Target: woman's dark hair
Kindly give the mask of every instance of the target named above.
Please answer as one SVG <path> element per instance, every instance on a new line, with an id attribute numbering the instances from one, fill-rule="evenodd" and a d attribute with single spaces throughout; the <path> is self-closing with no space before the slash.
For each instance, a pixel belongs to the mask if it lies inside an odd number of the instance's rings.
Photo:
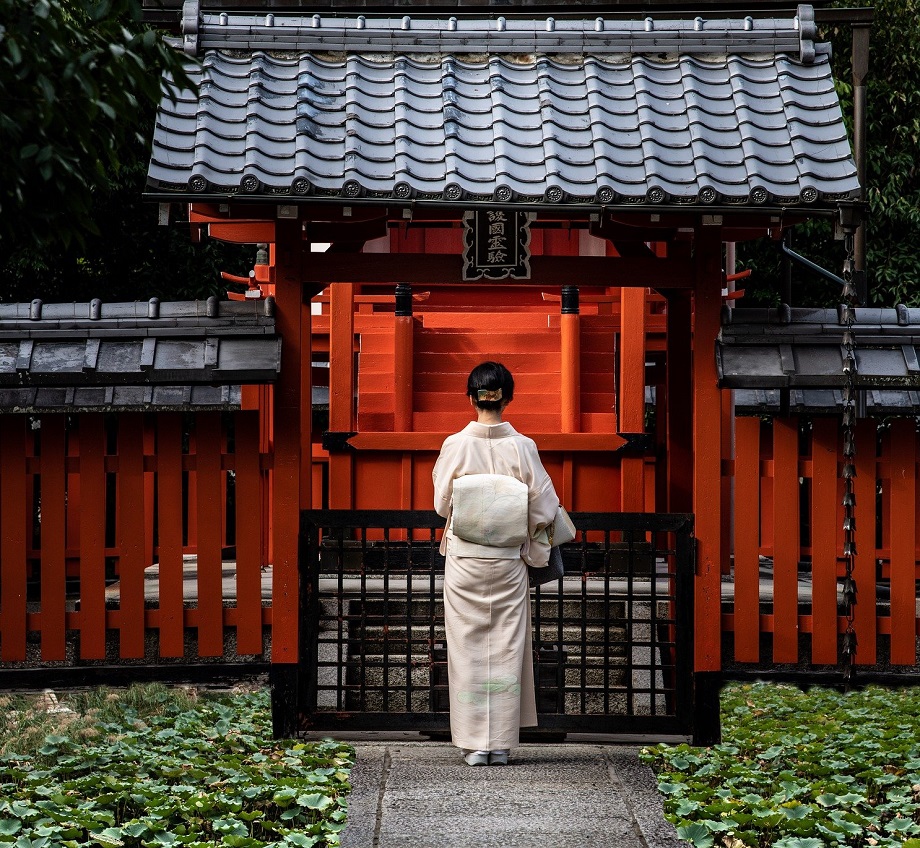
<path id="1" fill-rule="evenodd" d="M 485 410 L 499 410 L 505 402 L 512 400 L 514 391 L 514 380 L 509 370 L 500 363 L 489 361 L 482 363 L 472 370 L 468 378 L 467 387 L 467 394 L 478 408 Z"/>

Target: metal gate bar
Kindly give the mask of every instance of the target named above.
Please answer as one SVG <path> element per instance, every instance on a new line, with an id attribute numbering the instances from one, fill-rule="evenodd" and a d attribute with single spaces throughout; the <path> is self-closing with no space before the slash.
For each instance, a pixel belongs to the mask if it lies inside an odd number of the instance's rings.
<path id="1" fill-rule="evenodd" d="M 540 730 L 615 733 L 690 733 L 692 718 L 693 539 L 691 515 L 599 513 L 575 513 L 578 538 L 564 547 L 565 578 L 532 591 L 534 657 Z M 444 560 L 437 551 L 443 520 L 432 511 L 340 511 L 307 511 L 302 514 L 301 582 L 303 618 L 298 713 L 300 730 L 392 730 L 445 731 L 448 726 L 447 677 L 442 595 Z"/>

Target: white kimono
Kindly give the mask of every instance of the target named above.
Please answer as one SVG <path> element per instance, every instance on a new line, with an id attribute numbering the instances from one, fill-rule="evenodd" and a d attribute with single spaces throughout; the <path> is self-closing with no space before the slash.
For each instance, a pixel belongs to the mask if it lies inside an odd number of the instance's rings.
<path id="1" fill-rule="evenodd" d="M 527 541 L 521 551 L 462 542 L 446 527 L 441 550 L 446 556 L 444 595 L 452 741 L 458 747 L 469 750 L 507 750 L 518 744 L 520 727 L 537 725 L 533 667 L 530 598 L 524 554 L 532 565 L 546 565 L 549 549 L 545 544 Z M 492 473 L 510 475 L 528 485 L 528 536 L 532 536 L 554 519 L 559 501 L 533 440 L 520 434 L 507 422 L 489 426 L 472 421 L 465 429 L 446 438 L 433 471 L 436 511 L 445 518 L 449 516 L 454 478 L 469 474 Z"/>

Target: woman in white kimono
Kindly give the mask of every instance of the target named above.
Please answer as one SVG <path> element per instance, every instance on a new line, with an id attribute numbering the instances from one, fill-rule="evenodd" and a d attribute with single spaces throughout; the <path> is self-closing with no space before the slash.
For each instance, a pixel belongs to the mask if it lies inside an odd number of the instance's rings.
<path id="1" fill-rule="evenodd" d="M 484 362 L 471 372 L 466 390 L 478 419 L 445 440 L 433 471 L 436 511 L 448 520 L 440 550 L 446 556 L 444 595 L 452 742 L 464 751 L 468 765 L 507 765 L 509 749 L 518 744 L 519 728 L 537 725 L 533 669 L 530 600 L 526 562 L 541 568 L 548 563 L 549 546 L 532 538 L 555 518 L 559 501 L 550 478 L 542 464 L 535 443 L 502 420 L 503 411 L 513 397 L 514 385 L 511 373 L 500 363 Z M 470 474 L 499 474 L 515 478 L 527 485 L 527 525 L 524 544 L 513 548 L 474 544 L 454 535 L 450 520 L 454 480 Z"/>

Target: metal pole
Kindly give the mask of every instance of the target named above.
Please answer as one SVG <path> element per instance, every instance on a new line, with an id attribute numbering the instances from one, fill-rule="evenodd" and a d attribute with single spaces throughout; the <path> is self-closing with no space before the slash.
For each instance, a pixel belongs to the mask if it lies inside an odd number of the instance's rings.
<path id="1" fill-rule="evenodd" d="M 854 23 L 852 30 L 853 104 L 854 154 L 856 161 L 858 178 L 861 188 L 860 200 L 865 201 L 867 197 L 866 180 L 866 167 L 867 99 L 866 78 L 869 66 L 869 40 L 871 23 Z M 855 270 L 863 272 L 866 268 L 866 243 L 865 222 L 856 230 L 854 250 Z M 861 274 L 856 276 L 857 281 L 862 281 L 858 286 L 857 296 L 861 304 L 868 305 L 869 296 L 866 276 Z"/>

